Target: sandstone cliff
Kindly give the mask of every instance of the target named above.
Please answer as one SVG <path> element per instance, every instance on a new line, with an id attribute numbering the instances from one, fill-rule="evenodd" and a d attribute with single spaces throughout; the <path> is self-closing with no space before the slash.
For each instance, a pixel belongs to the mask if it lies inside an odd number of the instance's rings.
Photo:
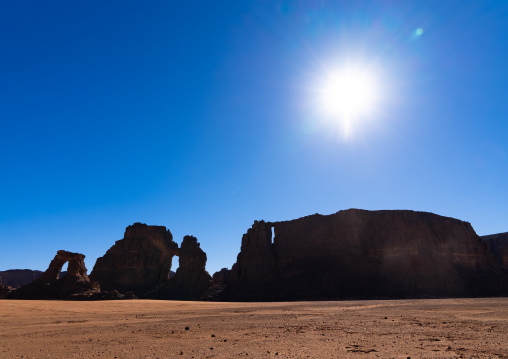
<path id="1" fill-rule="evenodd" d="M 508 232 L 506 233 L 501 233 L 492 235 L 482 236 L 481 238 L 486 241 L 491 251 L 498 262 L 508 271 Z"/>
<path id="2" fill-rule="evenodd" d="M 158 298 L 177 299 L 193 299 L 197 298 L 207 290 L 212 284 L 212 278 L 205 269 L 207 258 L 206 253 L 201 249 L 196 237 L 191 236 L 185 236 L 179 250 L 179 266 L 174 276 L 159 289 Z"/>
<path id="3" fill-rule="evenodd" d="M 226 277 L 229 285 L 224 292 L 224 299 L 273 300 L 343 298 L 364 298 L 381 297 L 385 298 L 467 296 L 508 294 L 506 276 L 482 240 L 478 237 L 469 223 L 429 213 L 409 211 L 369 211 L 352 209 L 329 215 L 313 215 L 290 221 L 267 223 L 261 221 L 254 224 L 242 238 L 241 250 L 233 267 Z"/>
<path id="4" fill-rule="evenodd" d="M 102 289 L 107 291 L 116 290 L 121 292 L 132 291 L 139 295 L 155 289 L 169 279 L 173 256 L 178 254 L 178 246 L 173 240 L 172 233 L 163 226 L 149 226 L 145 224 L 136 223 L 126 228 L 124 238 L 116 242 L 106 253 L 103 257 L 98 258 L 90 275 L 91 280 L 99 282 Z"/>
<path id="5" fill-rule="evenodd" d="M 71 299 L 78 296 L 90 296 L 100 292 L 99 286 L 95 283 L 91 283 L 87 275 L 87 271 L 84 261 L 85 256 L 82 254 L 59 250 L 45 272 L 32 282 L 10 293 L 9 297 L 15 299 Z M 60 277 L 61 270 L 63 265 L 68 262 L 68 268 L 65 276 Z"/>

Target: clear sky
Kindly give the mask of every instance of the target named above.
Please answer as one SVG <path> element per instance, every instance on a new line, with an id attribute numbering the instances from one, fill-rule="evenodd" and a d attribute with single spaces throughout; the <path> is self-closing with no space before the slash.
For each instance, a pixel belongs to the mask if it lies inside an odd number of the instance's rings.
<path id="1" fill-rule="evenodd" d="M 197 237 L 208 256 L 207 269 L 212 272 L 235 263 L 243 235 L 255 220 L 288 220 L 315 213 L 328 214 L 347 208 L 421 210 L 470 221 L 479 235 L 508 232 L 508 1 L 239 1 L 16 1 L 0 2 L 0 270 L 23 268 L 45 270 L 58 249 L 84 253 L 88 269 L 122 236 L 126 226 L 135 222 L 167 226 L 179 244 L 187 233 Z M 349 66 L 368 70 L 376 81 L 376 101 L 371 110 L 348 125 L 320 108 L 319 94 L 330 73 Z"/>

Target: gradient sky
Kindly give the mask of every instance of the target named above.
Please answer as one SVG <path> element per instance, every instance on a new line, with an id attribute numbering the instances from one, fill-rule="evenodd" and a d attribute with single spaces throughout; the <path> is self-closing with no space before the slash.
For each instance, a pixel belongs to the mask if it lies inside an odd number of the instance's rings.
<path id="1" fill-rule="evenodd" d="M 479 235 L 508 232 L 508 1 L 253 1 L 16 1 L 0 3 L 0 270 L 23 268 L 45 270 L 58 249 L 84 253 L 88 270 L 122 236 L 126 226 L 135 222 L 167 226 L 178 244 L 187 233 L 197 237 L 208 256 L 207 268 L 210 273 L 235 263 L 243 235 L 255 220 L 288 220 L 315 213 L 328 214 L 347 208 L 421 210 L 470 221 Z M 345 137 L 341 125 L 323 117 L 313 101 L 317 81 L 331 69 L 346 63 L 375 69 L 382 89 L 381 100 L 372 116 L 353 125 L 350 135 Z"/>

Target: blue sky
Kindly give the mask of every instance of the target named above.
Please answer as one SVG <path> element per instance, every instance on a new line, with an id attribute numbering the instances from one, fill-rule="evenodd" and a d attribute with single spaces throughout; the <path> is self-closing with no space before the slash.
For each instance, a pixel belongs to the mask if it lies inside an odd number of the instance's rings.
<path id="1" fill-rule="evenodd" d="M 207 269 L 212 272 L 235 263 L 242 236 L 255 220 L 288 220 L 315 213 L 330 214 L 344 208 L 424 210 L 469 221 L 480 235 L 508 232 L 508 100 L 508 3 L 504 1 L 154 1 L 93 1 L 45 2 L 20 0 L 0 3 L 0 269 L 25 268 L 44 270 L 58 249 L 85 253 L 88 270 L 134 221 L 168 226 L 179 244 L 186 234 L 195 235 L 208 255 Z M 318 79 L 346 63 L 376 70 L 381 95 L 376 111 L 353 125 L 349 136 L 345 136 L 341 124 L 324 116 L 314 101 Z"/>

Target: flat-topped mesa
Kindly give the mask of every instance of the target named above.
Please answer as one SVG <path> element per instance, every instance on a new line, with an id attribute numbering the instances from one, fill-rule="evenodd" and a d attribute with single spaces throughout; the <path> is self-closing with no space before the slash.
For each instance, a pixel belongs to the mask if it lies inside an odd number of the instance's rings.
<path id="1" fill-rule="evenodd" d="M 329 215 L 313 215 L 290 221 L 276 222 L 255 222 L 242 239 L 241 250 L 231 271 L 226 275 L 229 286 L 224 293 L 224 299 L 257 300 L 276 300 L 379 297 L 390 298 L 496 295 L 508 293 L 507 278 L 485 244 L 477 235 L 469 223 L 455 219 L 424 212 L 404 211 L 371 211 L 352 209 Z"/>
<path id="2" fill-rule="evenodd" d="M 18 288 L 31 282 L 36 279 L 44 273 L 42 271 L 25 269 L 10 269 L 12 270 L 0 271 L 0 277 L 3 277 L 4 285 L 10 286 L 14 288 Z"/>
<path id="3" fill-rule="evenodd" d="M 196 237 L 192 236 L 185 236 L 182 242 L 179 252 L 179 266 L 174 276 L 159 289 L 158 298 L 175 299 L 196 299 L 208 289 L 212 284 L 212 278 L 205 268 L 207 259 L 206 253 L 201 249 Z"/>
<path id="4" fill-rule="evenodd" d="M 508 232 L 502 233 L 484 236 L 480 237 L 485 240 L 494 256 L 498 262 L 506 269 L 508 270 Z"/>
<path id="5" fill-rule="evenodd" d="M 98 258 L 90 276 L 92 280 L 100 283 L 102 289 L 107 291 L 116 290 L 122 292 L 133 291 L 139 295 L 155 289 L 169 279 L 173 256 L 178 254 L 178 245 L 174 242 L 171 232 L 163 226 L 153 226 L 140 223 L 135 223 L 125 229 L 124 238 L 116 242 L 106 253 L 103 257 Z"/>
<path id="6" fill-rule="evenodd" d="M 12 299 L 70 299 L 78 296 L 85 297 L 101 291 L 97 283 L 91 283 L 87 275 L 87 271 L 84 261 L 85 255 L 78 253 L 69 252 L 64 250 L 59 250 L 51 262 L 47 270 L 39 277 L 30 283 L 19 288 L 11 293 Z M 60 275 L 63 265 L 68 262 L 67 274 L 60 279 Z"/>

